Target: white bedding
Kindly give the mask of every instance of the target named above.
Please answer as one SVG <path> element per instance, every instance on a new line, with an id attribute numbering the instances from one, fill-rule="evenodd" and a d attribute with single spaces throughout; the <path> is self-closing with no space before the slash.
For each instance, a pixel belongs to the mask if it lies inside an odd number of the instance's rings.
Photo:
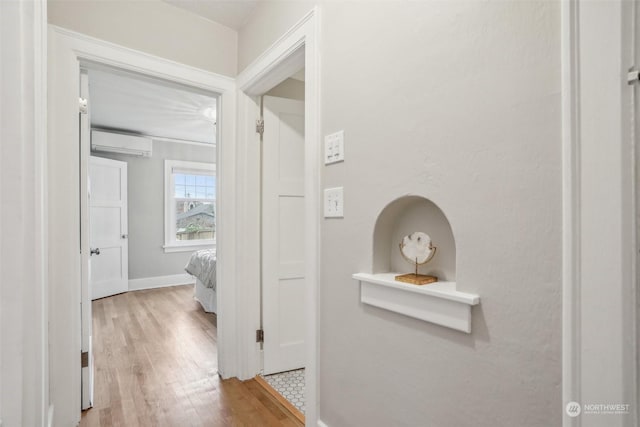
<path id="1" fill-rule="evenodd" d="M 194 252 L 191 256 L 189 261 L 185 267 L 185 271 L 199 279 L 207 288 L 216 289 L 216 253 L 215 249 L 205 249 Z"/>
<path id="2" fill-rule="evenodd" d="M 200 303 L 203 308 L 205 312 L 212 313 L 217 313 L 217 292 L 211 288 L 206 288 L 199 279 L 196 279 L 196 282 L 194 290 L 194 299 Z"/>

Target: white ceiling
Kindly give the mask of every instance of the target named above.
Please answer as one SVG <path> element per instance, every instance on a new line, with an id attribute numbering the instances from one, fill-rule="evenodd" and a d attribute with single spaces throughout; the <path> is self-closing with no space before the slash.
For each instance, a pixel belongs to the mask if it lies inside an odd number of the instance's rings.
<path id="1" fill-rule="evenodd" d="M 257 4 L 259 0 L 163 0 L 165 2 L 188 11 L 236 30 L 238 30 L 242 27 Z"/>
<path id="2" fill-rule="evenodd" d="M 196 90 L 191 90 L 166 82 L 162 82 L 130 74 L 107 70 L 89 70 L 90 95 L 89 104 L 92 127 L 115 129 L 152 136 L 198 142 L 215 143 L 216 132 L 215 127 L 216 98 L 212 95 L 207 95 Z M 213 113 L 213 118 L 207 118 L 203 112 Z"/>

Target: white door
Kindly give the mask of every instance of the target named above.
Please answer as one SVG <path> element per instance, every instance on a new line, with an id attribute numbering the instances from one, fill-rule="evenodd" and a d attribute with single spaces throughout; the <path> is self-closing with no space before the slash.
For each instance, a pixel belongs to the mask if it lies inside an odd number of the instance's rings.
<path id="1" fill-rule="evenodd" d="M 128 258 L 127 195 L 127 164 L 124 162 L 91 156 L 89 164 L 89 200 L 90 222 L 90 294 L 92 300 L 128 291 Z"/>
<path id="2" fill-rule="evenodd" d="M 305 217 L 304 186 L 304 102 L 265 96 L 263 105 L 265 128 L 263 136 L 263 192 L 262 291 L 264 346 L 264 374 L 287 371 L 304 367 L 305 355 L 305 258 L 304 249 L 305 245 L 304 226 Z"/>

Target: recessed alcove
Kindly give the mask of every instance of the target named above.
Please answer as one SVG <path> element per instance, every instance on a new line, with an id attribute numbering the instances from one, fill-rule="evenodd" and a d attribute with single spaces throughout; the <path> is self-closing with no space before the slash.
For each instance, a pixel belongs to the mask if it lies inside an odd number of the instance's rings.
<path id="1" fill-rule="evenodd" d="M 415 268 L 402 257 L 399 249 L 399 244 L 404 236 L 416 231 L 426 232 L 432 239 L 433 245 L 437 247 L 436 256 L 425 265 L 419 267 L 419 273 L 434 275 L 438 277 L 440 281 L 456 281 L 456 248 L 453 233 L 448 220 L 440 208 L 428 199 L 418 196 L 404 196 L 392 202 L 383 209 L 376 222 L 373 239 L 373 273 L 398 272 L 412 273 Z"/>
<path id="2" fill-rule="evenodd" d="M 373 233 L 373 256 L 371 273 L 357 273 L 352 276 L 361 282 L 361 302 L 398 313 L 465 332 L 471 333 L 471 306 L 479 304 L 479 296 L 458 291 L 456 281 L 456 244 L 451 226 L 445 214 L 435 203 L 421 196 L 407 195 L 394 200 L 383 209 L 377 219 Z M 438 282 L 426 285 L 407 284 L 394 279 L 397 274 L 414 272 L 414 266 L 406 261 L 399 252 L 399 245 L 403 237 L 416 231 L 428 233 L 437 251 L 433 259 L 426 264 L 419 267 L 419 273 L 437 276 Z"/>

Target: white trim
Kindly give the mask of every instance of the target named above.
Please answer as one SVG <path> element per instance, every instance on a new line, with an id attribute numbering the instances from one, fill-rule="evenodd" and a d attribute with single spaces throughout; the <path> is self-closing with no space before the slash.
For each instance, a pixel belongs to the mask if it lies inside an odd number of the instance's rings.
<path id="1" fill-rule="evenodd" d="M 632 261 L 633 273 L 632 277 L 635 283 L 633 290 L 633 299 L 636 303 L 633 315 L 633 335 L 635 339 L 635 367 L 636 371 L 635 380 L 635 393 L 636 399 L 640 399 L 640 310 L 637 309 L 640 305 L 640 263 L 640 229 L 638 221 L 638 215 L 640 211 L 640 151 L 639 147 L 640 127 L 640 94 L 636 84 L 636 88 L 631 95 L 632 125 L 630 137 L 632 143 L 633 159 L 632 177 L 631 189 L 633 198 L 631 219 L 635 232 L 632 237 L 632 243 L 634 256 Z M 631 60 L 637 70 L 640 57 L 640 45 L 636 39 L 640 31 L 640 6 L 636 0 L 631 5 L 629 16 L 631 16 Z M 640 408 L 635 413 L 635 424 L 638 425 L 640 420 Z"/>
<path id="2" fill-rule="evenodd" d="M 35 227 L 37 251 L 34 261 L 37 273 L 37 279 L 36 284 L 38 288 L 34 296 L 34 303 L 30 310 L 36 310 L 40 311 L 40 360 L 40 395 L 38 399 L 39 405 L 38 411 L 42 420 L 42 424 L 48 424 L 52 423 L 53 406 L 50 402 L 49 357 L 49 277 L 48 256 L 49 238 L 48 225 L 49 221 L 48 204 L 48 108 L 47 100 L 48 94 L 48 16 L 46 0 L 39 0 L 32 2 L 35 10 L 33 15 L 34 25 L 34 42 L 33 54 L 36 67 L 34 75 L 34 116 L 36 145 L 34 157 L 36 186 L 34 197 L 36 204 L 36 220 Z"/>
<path id="3" fill-rule="evenodd" d="M 47 419 L 46 423 L 47 427 L 53 427 L 54 417 L 55 412 L 55 408 L 53 404 L 50 404 L 47 411 Z"/>
<path id="4" fill-rule="evenodd" d="M 319 427 L 328 427 L 328 425 L 322 421 L 320 420 L 318 420 L 317 425 Z"/>
<path id="5" fill-rule="evenodd" d="M 304 57 L 305 50 L 299 49 L 308 43 L 309 33 L 309 28 L 308 24 L 317 19 L 319 9 L 316 7 L 310 11 L 284 34 L 270 47 L 259 56 L 239 74 L 236 80 L 238 88 L 248 95 L 261 95 L 302 69 L 306 64 Z"/>
<path id="6" fill-rule="evenodd" d="M 49 28 L 59 37 L 72 41 L 72 47 L 78 59 L 120 69 L 141 73 L 146 76 L 164 79 L 170 82 L 178 83 L 211 92 L 223 93 L 235 88 L 235 82 L 233 78 L 204 70 L 156 56 L 60 27 L 50 24 Z"/>
<path id="7" fill-rule="evenodd" d="M 259 373 L 261 363 L 259 346 L 255 342 L 254 332 L 260 325 L 260 241 L 254 237 L 260 234 L 260 163 L 259 142 L 254 128 L 259 109 L 254 95 L 260 95 L 294 71 L 300 58 L 304 57 L 305 79 L 305 224 L 306 235 L 305 260 L 308 289 L 305 301 L 306 307 L 308 349 L 306 369 L 306 426 L 317 426 L 318 410 L 318 332 L 320 233 L 320 166 L 322 141 L 320 133 L 320 54 L 319 39 L 320 23 L 319 8 L 316 6 L 238 76 L 238 158 L 243 160 L 237 164 L 238 178 L 237 198 L 239 219 L 238 236 L 238 247 L 244 250 L 237 252 L 238 265 L 243 267 L 237 274 L 238 327 L 239 367 L 239 379 L 248 379 Z"/>
<path id="8" fill-rule="evenodd" d="M 129 279 L 128 286 L 129 291 L 133 291 L 166 287 L 182 285 L 190 285 L 195 284 L 195 278 L 186 272 L 181 274 L 177 274 L 171 275 L 150 277 L 134 279 Z"/>
<path id="9" fill-rule="evenodd" d="M 202 240 L 201 243 L 196 244 L 192 243 L 183 245 L 177 244 L 163 245 L 164 253 L 170 253 L 196 251 L 202 249 L 213 248 L 217 247 L 216 246 L 215 240 Z M 188 242 L 193 242 L 192 240 Z"/>
<path id="10" fill-rule="evenodd" d="M 219 94 L 219 117 L 217 153 L 218 199 L 220 207 L 217 212 L 217 246 L 230 256 L 219 255 L 217 272 L 218 294 L 220 300 L 218 318 L 218 356 L 219 372 L 224 378 L 236 376 L 236 345 L 235 292 L 234 288 L 236 271 L 235 252 L 235 163 L 235 127 L 236 91 L 233 79 L 113 44 L 54 26 L 49 26 L 50 53 L 49 58 L 49 141 L 54 150 L 50 150 L 49 161 L 48 186 L 52 208 L 48 228 L 51 234 L 49 256 L 49 280 L 51 300 L 49 317 L 51 330 L 55 331 L 50 340 L 51 361 L 55 361 L 56 383 L 51 383 L 52 401 L 56 407 L 54 425 L 76 425 L 80 419 L 79 388 L 71 385 L 80 383 L 80 345 L 80 312 L 68 308 L 79 303 L 79 283 L 80 259 L 77 249 L 79 220 L 77 205 L 79 199 L 78 188 L 78 175 L 70 172 L 76 169 L 78 156 L 77 109 L 79 69 L 81 64 L 99 64 L 135 72 Z M 66 297 L 66 304 L 57 302 Z"/>
<path id="11" fill-rule="evenodd" d="M 579 91 L 578 0 L 570 0 L 561 3 L 562 101 L 563 176 L 563 264 L 562 347 L 562 408 L 570 401 L 581 402 L 580 385 L 580 319 L 579 290 L 580 216 L 579 147 L 580 116 L 579 112 Z M 563 409 L 563 427 L 578 427 L 580 422 L 579 417 L 569 417 Z"/>
<path id="12" fill-rule="evenodd" d="M 93 404 L 93 382 L 94 360 L 92 348 L 92 333 L 93 329 L 92 316 L 92 303 L 81 304 L 81 352 L 88 352 L 88 365 L 82 369 L 81 380 L 82 396 L 82 410 L 90 408 Z M 81 279 L 81 301 L 91 301 L 91 289 L 89 281 L 90 249 L 90 220 L 80 223 Z M 80 176 L 90 176 L 90 165 L 91 161 L 90 150 L 91 140 L 90 117 L 90 110 L 80 116 Z M 80 181 L 80 213 L 86 212 L 90 216 L 89 179 Z M 80 96 L 90 103 L 88 75 L 86 69 L 81 69 L 80 78 Z M 121 262 L 125 261 L 124 253 L 121 253 Z M 126 259 L 128 270 L 128 251 Z M 126 187 L 126 181 L 121 183 Z M 126 234 L 126 229 L 120 231 Z M 127 217 L 127 212 L 120 212 L 125 214 Z"/>
<path id="13" fill-rule="evenodd" d="M 169 160 L 165 160 L 165 165 L 170 167 L 169 172 L 170 172 L 174 169 L 172 168 L 197 171 L 206 171 L 216 173 L 216 166 L 214 163 L 196 162 L 191 161 Z"/>
<path id="14" fill-rule="evenodd" d="M 584 0 L 562 1 L 562 110 L 563 140 L 563 427 L 573 427 L 601 425 L 601 416 L 568 417 L 564 411 L 564 405 L 570 401 L 585 403 L 612 401 L 630 404 L 630 415 L 607 417 L 608 426 L 638 425 L 637 365 L 638 361 L 636 325 L 637 319 L 635 261 L 637 250 L 634 234 L 637 226 L 633 202 L 634 172 L 632 117 L 632 96 L 637 87 L 627 85 L 626 76 L 634 61 L 631 54 L 634 38 L 632 31 L 634 14 L 629 12 L 633 2 L 613 0 L 605 5 Z"/>
<path id="15" fill-rule="evenodd" d="M 0 199 L 2 203 L 0 210 L 0 234 L 3 242 L 0 263 L 0 379 L 0 417 L 5 425 L 45 425 L 49 403 L 48 317 L 47 200 L 47 110 L 46 106 L 47 82 L 47 2 L 43 0 L 26 2 L 1 2 L 0 7 L 0 61 L 3 65 L 0 75 L 0 112 L 2 151 L 0 155 Z M 20 188 L 22 196 L 16 197 L 8 188 Z M 17 215 L 22 215 L 26 222 L 13 221 Z M 12 207 L 10 214 L 5 204 L 9 199 Z"/>

